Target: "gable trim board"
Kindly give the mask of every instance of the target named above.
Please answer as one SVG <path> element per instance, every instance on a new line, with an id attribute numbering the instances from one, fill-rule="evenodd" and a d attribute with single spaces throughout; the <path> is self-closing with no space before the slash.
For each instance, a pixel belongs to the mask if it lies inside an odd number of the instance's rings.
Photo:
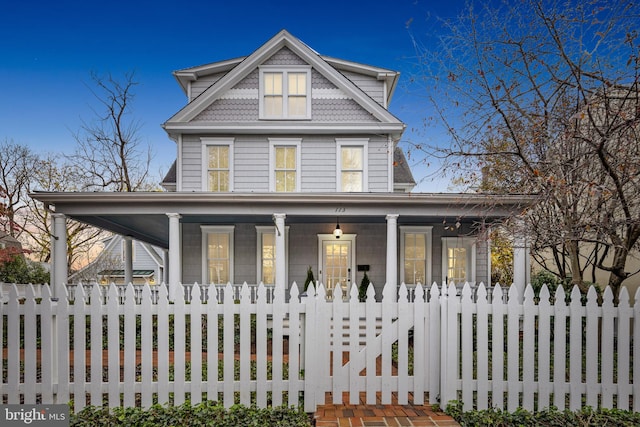
<path id="1" fill-rule="evenodd" d="M 374 100 L 302 42 L 290 34 L 286 30 L 282 30 L 260 48 L 246 58 L 166 122 L 163 126 L 167 131 L 174 130 L 188 130 L 190 121 L 237 84 L 251 72 L 259 67 L 262 63 L 281 49 L 286 47 L 301 58 L 333 84 L 383 124 L 397 125 L 388 130 L 402 133 L 404 129 L 404 124 L 382 106 Z M 208 127 L 198 123 L 197 129 L 206 131 Z M 219 125 L 214 125 L 209 130 L 221 129 Z M 288 122 L 279 122 L 275 124 L 280 127 Z M 233 128 L 238 129 L 238 123 L 234 123 Z M 272 128 L 259 126 L 263 130 Z M 372 129 L 380 131 L 380 127 Z"/>
<path id="2" fill-rule="evenodd" d="M 376 78 L 379 81 L 383 81 L 385 88 L 385 97 L 388 104 L 394 94 L 399 78 L 399 73 L 395 71 L 365 64 L 355 62 L 322 55 L 319 55 L 322 59 L 337 70 L 343 72 L 353 72 Z M 178 70 L 173 73 L 174 77 L 190 100 L 192 97 L 189 91 L 189 83 L 196 81 L 200 78 L 215 74 L 227 73 L 247 58 L 245 57 L 238 57 L 240 58 L 231 59 Z M 384 105 L 386 109 L 388 105 Z"/>
<path id="3" fill-rule="evenodd" d="M 282 120 L 282 121 L 246 122 L 221 122 L 213 124 L 193 123 L 186 122 L 180 123 L 176 123 L 164 128 L 168 131 L 178 131 L 184 134 L 196 134 L 217 132 L 231 134 L 262 134 L 266 132 L 270 134 L 350 134 L 377 133 L 391 133 L 399 137 L 404 130 L 404 125 L 400 123 L 347 123 L 343 124 L 327 123 L 320 123 L 293 121 Z"/>

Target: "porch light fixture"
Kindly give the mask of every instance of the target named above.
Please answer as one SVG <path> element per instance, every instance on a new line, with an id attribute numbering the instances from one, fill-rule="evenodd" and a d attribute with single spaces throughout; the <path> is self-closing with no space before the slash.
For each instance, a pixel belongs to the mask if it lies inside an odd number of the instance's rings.
<path id="1" fill-rule="evenodd" d="M 339 218 L 337 218 L 337 222 L 335 230 L 334 229 L 333 234 L 337 240 L 338 239 L 339 239 L 343 233 L 340 227 L 339 220 Z"/>

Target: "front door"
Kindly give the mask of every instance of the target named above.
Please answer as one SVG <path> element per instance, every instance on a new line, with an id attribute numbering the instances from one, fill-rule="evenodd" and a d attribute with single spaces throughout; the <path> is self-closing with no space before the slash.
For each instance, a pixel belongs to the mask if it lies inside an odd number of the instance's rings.
<path id="1" fill-rule="evenodd" d="M 321 260 L 319 260 L 320 270 L 320 275 L 319 279 L 324 285 L 327 292 L 327 297 L 331 299 L 333 297 L 334 289 L 339 285 L 342 289 L 343 297 L 348 298 L 350 288 L 353 282 L 354 265 L 353 249 L 355 236 L 343 235 L 339 240 L 332 236 L 326 238 L 320 237 L 321 245 Z"/>

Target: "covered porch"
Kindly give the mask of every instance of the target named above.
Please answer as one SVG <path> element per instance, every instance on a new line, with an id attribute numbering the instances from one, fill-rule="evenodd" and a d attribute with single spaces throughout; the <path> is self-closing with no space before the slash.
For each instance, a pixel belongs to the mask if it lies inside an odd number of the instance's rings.
<path id="1" fill-rule="evenodd" d="M 532 200 L 524 196 L 493 196 L 472 194 L 352 193 L 325 194 L 321 193 L 292 194 L 274 193 L 259 194 L 247 193 L 36 193 L 32 196 L 47 204 L 53 212 L 52 256 L 53 260 L 52 282 L 55 290 L 67 283 L 66 250 L 66 219 L 71 218 L 125 236 L 124 266 L 125 278 L 132 277 L 131 240 L 136 239 L 165 249 L 165 277 L 156 282 L 220 284 L 263 283 L 287 288 L 295 281 L 301 289 L 310 267 L 316 281 L 322 282 L 329 291 L 339 285 L 345 290 L 360 282 L 365 272 L 378 291 L 387 282 L 397 287 L 401 282 L 409 285 L 451 282 L 490 283 L 490 242 L 487 232 L 492 225 L 521 212 Z M 527 246 L 522 236 L 514 236 L 514 282 L 523 289 L 529 279 Z"/>

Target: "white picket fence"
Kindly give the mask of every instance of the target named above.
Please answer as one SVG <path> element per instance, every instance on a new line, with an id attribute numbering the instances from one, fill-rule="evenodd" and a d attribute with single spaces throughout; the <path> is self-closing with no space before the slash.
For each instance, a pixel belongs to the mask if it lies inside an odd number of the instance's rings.
<path id="1" fill-rule="evenodd" d="M 519 407 L 536 410 L 551 406 L 574 409 L 585 405 L 640 410 L 640 358 L 633 356 L 640 305 L 630 306 L 627 291 L 623 287 L 617 307 L 609 289 L 605 290 L 601 306 L 593 289 L 582 304 L 580 292 L 575 288 L 567 305 L 563 288 L 558 288 L 550 302 L 549 290 L 543 286 L 539 304 L 528 286 L 522 303 L 514 286 L 509 289 L 507 299 L 498 285 L 489 294 L 484 286 L 444 287 L 385 287 L 379 302 L 371 285 L 365 302 L 359 302 L 356 287 L 343 299 L 338 287 L 331 302 L 320 284 L 316 294 L 301 298 L 294 282 L 288 300 L 282 288 L 269 293 L 267 286 L 183 287 L 172 302 L 164 285 L 127 286 L 123 296 L 114 284 L 104 294 L 102 286 L 78 287 L 66 298 L 52 299 L 49 286 L 41 286 L 38 292 L 29 284 L 22 294 L 11 284 L 8 295 L 0 290 L 0 325 L 3 360 L 0 403 L 65 403 L 73 399 L 75 412 L 88 405 L 147 407 L 154 403 L 197 403 L 204 399 L 223 402 L 225 406 L 256 403 L 259 407 L 304 404 L 305 410 L 312 413 L 330 392 L 334 403 L 341 403 L 345 392 L 353 404 L 363 399 L 374 405 L 378 396 L 383 403 L 441 403 L 461 399 L 465 409 L 495 407 L 511 411 Z"/>

